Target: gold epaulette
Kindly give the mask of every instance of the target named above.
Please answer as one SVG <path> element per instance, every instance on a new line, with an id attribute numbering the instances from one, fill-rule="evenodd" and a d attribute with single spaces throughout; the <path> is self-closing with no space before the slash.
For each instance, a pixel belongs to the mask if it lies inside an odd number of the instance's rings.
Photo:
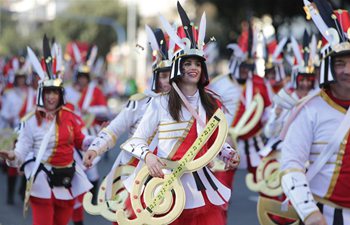
<path id="1" fill-rule="evenodd" d="M 61 106 L 63 107 L 61 109 L 65 111 L 67 111 L 75 115 L 75 116 L 82 117 L 80 116 L 73 110 L 65 106 Z"/>
<path id="2" fill-rule="evenodd" d="M 146 94 L 142 93 L 137 93 L 135 94 L 131 96 L 130 96 L 129 100 L 132 101 L 139 101 L 144 99 L 148 97 Z"/>
<path id="3" fill-rule="evenodd" d="M 76 113 L 75 112 L 67 107 L 63 106 L 62 109 L 63 110 L 68 111 L 72 113 Z"/>

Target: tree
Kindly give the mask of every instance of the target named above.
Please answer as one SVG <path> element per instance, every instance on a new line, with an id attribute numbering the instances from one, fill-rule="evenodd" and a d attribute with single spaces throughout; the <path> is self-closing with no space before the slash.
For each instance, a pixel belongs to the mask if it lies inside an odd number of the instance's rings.
<path id="1" fill-rule="evenodd" d="M 96 44 L 99 48 L 99 55 L 105 56 L 109 50 L 111 45 L 117 40 L 116 35 L 114 30 L 109 26 L 107 26 L 89 22 L 87 18 L 106 17 L 116 20 L 121 25 L 125 28 L 126 22 L 126 8 L 116 1 L 104 0 L 97 0 L 95 1 L 74 1 L 68 9 L 57 17 L 56 19 L 43 25 L 42 28 L 42 32 L 47 34 L 52 37 L 53 36 L 63 45 L 72 40 L 77 40 Z"/>
<path id="2" fill-rule="evenodd" d="M 12 54 L 22 55 L 24 54 L 24 50 L 26 45 L 31 42 L 29 37 L 22 37 L 19 32 L 16 28 L 17 27 L 17 23 L 16 21 L 12 19 L 13 15 L 13 13 L 2 8 L 0 8 L 0 34 L 1 32 L 0 39 L 0 55 L 4 55 L 8 56 Z"/>

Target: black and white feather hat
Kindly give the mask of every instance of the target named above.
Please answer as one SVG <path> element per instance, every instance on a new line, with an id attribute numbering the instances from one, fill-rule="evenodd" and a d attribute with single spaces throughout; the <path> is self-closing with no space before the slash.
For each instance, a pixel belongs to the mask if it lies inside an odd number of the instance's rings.
<path id="1" fill-rule="evenodd" d="M 306 13 L 308 17 L 311 17 L 320 32 L 327 43 L 324 46 L 321 50 L 322 57 L 323 59 L 321 63 L 320 74 L 320 86 L 336 81 L 333 75 L 332 62 L 332 58 L 339 55 L 350 54 L 350 17 L 348 11 L 339 9 L 337 10 L 333 10 L 331 4 L 326 0 L 313 0 L 313 2 L 307 1 L 309 0 L 304 0 L 304 8 Z"/>
<path id="2" fill-rule="evenodd" d="M 62 51 L 60 45 L 56 43 L 53 44 L 51 49 L 49 41 L 46 34 L 43 39 L 43 56 L 40 62 L 37 57 L 31 48 L 27 47 L 28 56 L 33 68 L 40 78 L 36 101 L 37 106 L 44 107 L 43 90 L 50 87 L 60 89 L 62 94 L 62 102 L 64 105 L 64 92 L 63 81 L 61 76 L 63 71 L 63 64 Z"/>
<path id="3" fill-rule="evenodd" d="M 205 62 L 205 57 L 204 50 L 205 42 L 204 42 L 206 30 L 206 16 L 204 11 L 199 25 L 199 29 L 191 22 L 185 11 L 179 2 L 177 2 L 177 8 L 182 22 L 182 26 L 180 26 L 175 29 L 170 24 L 163 16 L 160 16 L 160 20 L 164 29 L 169 36 L 171 40 L 175 43 L 175 51 L 172 60 L 172 66 L 170 78 L 170 82 L 182 76 L 181 71 L 182 60 L 189 57 L 196 57 L 200 59 L 202 64 L 202 73 L 200 83 L 205 86 L 209 83 L 208 73 Z"/>

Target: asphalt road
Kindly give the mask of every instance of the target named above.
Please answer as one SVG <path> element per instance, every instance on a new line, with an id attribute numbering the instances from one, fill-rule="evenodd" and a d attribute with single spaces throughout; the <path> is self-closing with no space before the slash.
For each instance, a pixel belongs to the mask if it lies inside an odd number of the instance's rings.
<path id="1" fill-rule="evenodd" d="M 249 191 L 246 187 L 245 182 L 246 171 L 239 171 L 236 173 L 233 192 L 231 203 L 228 214 L 228 225 L 258 225 L 258 222 L 256 212 L 257 194 Z M 0 171 L 0 225 L 31 225 L 31 212 L 29 211 L 26 218 L 23 217 L 22 210 L 22 206 L 23 204 L 18 195 L 16 194 L 15 205 L 9 207 L 6 203 L 6 174 Z M 101 176 L 105 175 L 113 164 L 113 160 L 117 157 L 118 150 L 110 151 L 107 158 L 102 159 L 98 166 L 99 172 Z M 85 213 L 85 218 L 84 225 L 110 225 L 112 223 L 99 216 L 93 216 Z M 19 187 L 19 182 L 17 182 L 16 193 Z M 124 138 L 120 138 L 119 143 L 126 139 Z"/>

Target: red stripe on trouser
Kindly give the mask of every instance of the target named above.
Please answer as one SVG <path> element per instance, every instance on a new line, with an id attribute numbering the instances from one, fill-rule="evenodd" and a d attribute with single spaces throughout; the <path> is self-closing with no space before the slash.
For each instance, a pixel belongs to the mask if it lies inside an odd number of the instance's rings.
<path id="1" fill-rule="evenodd" d="M 7 170 L 8 177 L 9 176 L 17 176 L 18 174 L 17 168 L 12 167 L 8 167 Z"/>
<path id="2" fill-rule="evenodd" d="M 33 225 L 67 225 L 72 216 L 74 204 L 74 199 L 68 200 L 61 200 L 57 199 L 52 195 L 51 199 L 47 199 L 39 198 L 31 196 L 30 201 L 32 210 L 33 220 Z"/>
<path id="3" fill-rule="evenodd" d="M 83 198 L 85 193 L 83 194 L 82 194 L 75 198 L 75 204 L 79 204 L 80 206 L 76 208 L 74 208 L 72 217 L 72 221 L 74 222 L 78 222 L 83 221 L 84 217 L 84 212 L 82 202 L 83 202 Z"/>

